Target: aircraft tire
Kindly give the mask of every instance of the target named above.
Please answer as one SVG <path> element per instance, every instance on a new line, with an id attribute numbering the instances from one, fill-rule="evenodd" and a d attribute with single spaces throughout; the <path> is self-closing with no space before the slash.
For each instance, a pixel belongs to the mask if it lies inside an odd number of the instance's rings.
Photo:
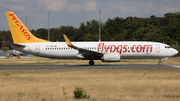
<path id="1" fill-rule="evenodd" d="M 160 61 L 157 63 L 160 65 L 163 63 Z"/>
<path id="2" fill-rule="evenodd" d="M 94 65 L 94 61 L 92 60 L 90 60 L 89 63 L 89 65 Z"/>

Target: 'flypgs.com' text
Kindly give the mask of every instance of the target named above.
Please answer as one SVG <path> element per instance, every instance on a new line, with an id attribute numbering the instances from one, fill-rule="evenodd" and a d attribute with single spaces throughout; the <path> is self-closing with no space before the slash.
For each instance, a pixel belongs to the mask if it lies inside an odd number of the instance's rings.
<path id="1" fill-rule="evenodd" d="M 116 45 L 118 46 L 114 45 L 106 45 L 103 43 L 99 43 L 98 48 L 97 52 L 98 51 L 101 52 L 105 51 L 106 52 L 110 51 L 111 53 L 116 52 L 118 52 L 120 55 L 123 51 L 123 53 L 130 52 L 134 52 L 132 53 L 139 52 L 137 53 L 144 52 L 149 52 L 147 51 L 152 52 L 152 47 L 154 46 L 150 45 L 133 45 L 129 47 L 128 45 Z"/>

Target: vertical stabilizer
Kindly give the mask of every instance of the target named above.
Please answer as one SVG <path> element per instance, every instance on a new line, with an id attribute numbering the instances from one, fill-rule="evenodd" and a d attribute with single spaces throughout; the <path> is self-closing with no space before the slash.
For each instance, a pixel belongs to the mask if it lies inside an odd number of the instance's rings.
<path id="1" fill-rule="evenodd" d="M 12 11 L 7 11 L 6 14 L 10 29 L 13 40 L 13 41 L 15 44 L 22 43 L 28 43 L 43 42 L 50 42 L 42 39 L 37 38 L 34 36 L 33 35 L 25 26 Z"/>

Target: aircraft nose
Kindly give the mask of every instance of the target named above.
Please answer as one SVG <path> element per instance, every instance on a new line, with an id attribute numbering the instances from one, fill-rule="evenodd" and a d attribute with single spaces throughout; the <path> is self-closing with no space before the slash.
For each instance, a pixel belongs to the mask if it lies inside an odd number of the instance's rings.
<path id="1" fill-rule="evenodd" d="M 172 50 L 173 55 L 179 54 L 177 53 L 179 52 L 175 49 Z"/>

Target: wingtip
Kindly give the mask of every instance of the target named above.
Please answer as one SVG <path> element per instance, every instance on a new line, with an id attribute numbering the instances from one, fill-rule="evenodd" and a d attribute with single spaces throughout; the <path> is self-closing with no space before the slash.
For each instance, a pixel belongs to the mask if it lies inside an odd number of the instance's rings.
<path id="1" fill-rule="evenodd" d="M 67 45 L 70 47 L 74 47 L 70 41 L 64 33 L 63 35 Z"/>

